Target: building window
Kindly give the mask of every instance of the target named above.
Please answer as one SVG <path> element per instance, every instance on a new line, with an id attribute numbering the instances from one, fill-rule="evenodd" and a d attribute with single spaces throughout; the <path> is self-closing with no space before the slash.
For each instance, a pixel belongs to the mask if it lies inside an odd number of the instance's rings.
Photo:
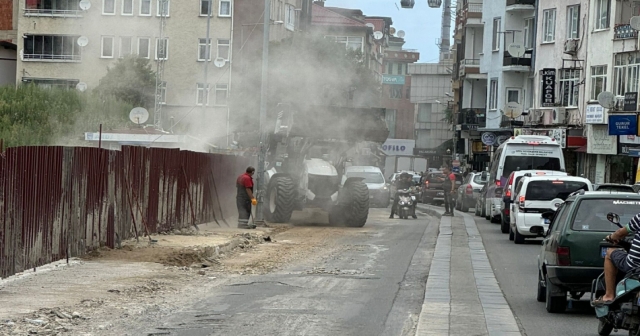
<path id="1" fill-rule="evenodd" d="M 150 57 L 150 38 L 146 37 L 141 37 L 139 38 L 138 39 L 138 56 L 142 58 L 146 58 L 149 59 Z"/>
<path id="2" fill-rule="evenodd" d="M 24 44 L 23 59 L 26 60 L 71 61 L 81 61 L 81 49 L 77 44 L 78 36 L 64 36 L 42 35 L 26 35 L 24 38 Z"/>
<path id="3" fill-rule="evenodd" d="M 133 0 L 122 0 L 122 15 L 129 16 L 133 15 Z"/>
<path id="4" fill-rule="evenodd" d="M 507 103 L 514 102 L 519 104 L 521 103 L 520 99 L 521 93 L 521 89 L 517 88 L 507 88 L 506 91 L 506 101 Z"/>
<path id="5" fill-rule="evenodd" d="M 325 38 L 338 43 L 344 44 L 346 48 L 349 48 L 353 50 L 357 50 L 363 52 L 363 38 L 361 37 L 350 36 L 346 37 L 342 36 L 325 36 Z"/>
<path id="6" fill-rule="evenodd" d="M 159 104 L 166 104 L 166 97 L 167 83 L 166 81 L 162 81 L 158 87 L 158 100 Z"/>
<path id="7" fill-rule="evenodd" d="M 32 83 L 40 87 L 49 89 L 53 88 L 70 89 L 74 89 L 79 82 L 79 80 L 75 79 L 59 79 L 37 78 L 31 78 L 23 77 L 22 82 L 28 83 Z"/>
<path id="8" fill-rule="evenodd" d="M 230 17 L 231 15 L 231 1 L 229 0 L 220 0 L 219 5 L 219 11 L 218 16 L 223 17 Z"/>
<path id="9" fill-rule="evenodd" d="M 632 52 L 630 53 L 622 53 L 614 55 L 614 94 L 617 95 L 622 96 L 627 92 L 638 92 L 638 83 L 640 68 L 640 52 Z"/>
<path id="10" fill-rule="evenodd" d="M 386 109 L 385 114 L 385 119 L 388 129 L 389 129 L 389 133 L 388 137 L 391 138 L 395 138 L 396 130 L 396 110 L 390 109 Z"/>
<path id="11" fill-rule="evenodd" d="M 543 43 L 550 43 L 555 42 L 555 33 L 556 13 L 556 9 L 548 9 L 543 11 Z"/>
<path id="12" fill-rule="evenodd" d="M 493 21 L 493 25 L 492 36 L 493 34 L 492 49 L 494 51 L 498 51 L 500 48 L 500 38 L 501 34 L 500 30 L 501 22 L 501 18 L 495 18 Z"/>
<path id="13" fill-rule="evenodd" d="M 120 37 L 120 57 L 124 57 L 130 55 L 132 51 L 132 37 Z"/>
<path id="14" fill-rule="evenodd" d="M 524 35 L 524 45 L 526 49 L 533 49 L 534 45 L 534 40 L 535 40 L 534 36 L 535 30 L 535 22 L 534 18 L 527 18 L 526 20 L 525 18 Z"/>
<path id="15" fill-rule="evenodd" d="M 101 58 L 113 58 L 114 56 L 114 37 L 110 36 L 104 36 L 102 37 L 101 50 Z"/>
<path id="16" fill-rule="evenodd" d="M 225 60 L 229 60 L 230 40 L 228 39 L 218 39 L 217 42 L 217 57 Z"/>
<path id="17" fill-rule="evenodd" d="M 289 30 L 295 30 L 295 25 L 296 15 L 295 6 L 288 4 L 287 3 L 285 10 L 285 28 Z"/>
<path id="18" fill-rule="evenodd" d="M 55 1 L 45 0 L 32 0 L 26 1 L 25 8 L 25 15 L 36 15 L 40 14 L 51 15 L 60 15 L 77 14 L 80 10 L 78 6 L 78 1 L 74 0 L 59 0 Z"/>
<path id="19" fill-rule="evenodd" d="M 116 6 L 115 1 L 117 0 L 103 0 L 103 5 L 102 14 L 105 15 L 115 15 L 115 8 Z"/>
<path id="20" fill-rule="evenodd" d="M 393 99 L 402 99 L 403 91 L 403 86 L 401 85 L 389 85 L 390 98 Z"/>
<path id="21" fill-rule="evenodd" d="M 215 105 L 220 106 L 227 106 L 228 89 L 228 85 L 226 84 L 216 84 L 215 89 Z"/>
<path id="22" fill-rule="evenodd" d="M 580 22 L 580 5 L 567 6 L 567 39 L 578 39 L 579 37 L 580 30 L 579 26 Z"/>
<path id="23" fill-rule="evenodd" d="M 498 100 L 498 79 L 491 79 L 490 83 L 489 92 L 489 109 L 492 110 L 497 110 Z"/>
<path id="24" fill-rule="evenodd" d="M 212 1 L 213 0 L 200 0 L 200 16 L 204 16 L 208 15 L 213 14 L 213 11 L 211 7 Z"/>
<path id="25" fill-rule="evenodd" d="M 591 66 L 591 89 L 590 100 L 597 100 L 598 95 L 602 92 L 606 91 L 607 81 L 607 65 L 603 65 L 599 66 Z"/>
<path id="26" fill-rule="evenodd" d="M 432 103 L 419 103 L 418 106 L 418 114 L 417 121 L 420 122 L 426 123 L 431 122 L 432 107 Z"/>
<path id="27" fill-rule="evenodd" d="M 210 38 L 207 44 L 207 38 L 200 38 L 198 44 L 198 61 L 212 60 L 211 59 L 211 40 Z"/>
<path id="28" fill-rule="evenodd" d="M 393 74 L 393 67 L 394 63 L 390 62 L 388 62 L 387 65 L 388 71 L 387 69 L 387 74 Z"/>
<path id="29" fill-rule="evenodd" d="M 578 84 L 580 80 L 580 69 L 561 69 L 560 87 L 561 101 L 562 106 L 573 107 L 578 107 L 579 92 L 579 88 Z"/>
<path id="30" fill-rule="evenodd" d="M 595 19 L 594 17 L 595 25 L 595 29 L 600 30 L 609 28 L 611 0 L 595 0 Z"/>
<path id="31" fill-rule="evenodd" d="M 169 16 L 170 10 L 170 1 L 168 0 L 157 0 L 157 16 Z"/>
<path id="32" fill-rule="evenodd" d="M 156 54 L 155 59 L 158 60 L 167 60 L 169 52 L 168 53 L 169 43 L 167 38 L 159 39 L 157 37 L 156 42 Z"/>
<path id="33" fill-rule="evenodd" d="M 140 0 L 140 16 L 151 16 L 151 0 Z"/>
<path id="34" fill-rule="evenodd" d="M 406 86 L 406 93 L 405 97 L 408 99 L 410 99 L 411 93 L 411 86 Z"/>
<path id="35" fill-rule="evenodd" d="M 206 90 L 205 88 L 205 84 L 201 83 L 197 83 L 196 101 L 196 105 L 202 106 L 203 105 L 208 105 L 209 101 L 208 93 L 209 89 L 209 84 L 206 85 Z"/>

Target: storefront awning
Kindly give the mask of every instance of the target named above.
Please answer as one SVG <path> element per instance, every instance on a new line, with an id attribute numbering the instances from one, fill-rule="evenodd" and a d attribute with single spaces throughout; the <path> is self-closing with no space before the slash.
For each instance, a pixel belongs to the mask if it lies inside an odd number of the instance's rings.
<path id="1" fill-rule="evenodd" d="M 574 151 L 577 152 L 586 153 L 587 151 L 587 145 L 585 145 L 575 149 Z"/>

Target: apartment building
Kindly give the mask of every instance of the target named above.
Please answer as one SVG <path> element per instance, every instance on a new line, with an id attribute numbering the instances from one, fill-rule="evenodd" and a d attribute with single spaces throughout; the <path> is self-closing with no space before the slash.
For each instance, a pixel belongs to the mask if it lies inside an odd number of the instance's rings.
<path id="1" fill-rule="evenodd" d="M 17 37 L 17 22 L 18 0 L 0 0 L 0 86 L 15 83 L 16 73 L 17 51 L 16 41 Z"/>
<path id="2" fill-rule="evenodd" d="M 225 134 L 227 130 L 223 121 L 228 119 L 227 99 L 231 74 L 229 70 L 233 40 L 231 33 L 233 10 L 233 0 L 201 0 L 192 2 L 169 0 L 93 0 L 71 1 L 20 0 L 18 4 L 17 47 L 20 56 L 16 66 L 17 82 L 32 82 L 37 84 L 85 88 L 95 88 L 108 69 L 121 57 L 132 54 L 151 60 L 153 69 L 161 62 L 162 84 L 159 99 L 163 106 L 163 127 L 169 128 L 169 119 L 182 120 L 182 124 L 205 125 L 208 133 Z M 207 40 L 207 17 L 210 12 L 209 42 Z M 192 113 L 195 107 L 200 107 L 197 113 Z"/>

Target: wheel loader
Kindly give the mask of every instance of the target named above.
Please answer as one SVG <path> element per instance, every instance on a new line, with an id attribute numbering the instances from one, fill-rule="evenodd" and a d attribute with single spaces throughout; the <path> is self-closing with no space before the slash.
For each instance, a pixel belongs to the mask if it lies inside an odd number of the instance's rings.
<path id="1" fill-rule="evenodd" d="M 325 106 L 313 106 L 303 107 L 286 105 L 280 109 L 276 118 L 274 132 L 269 134 L 265 177 L 266 193 L 263 198 L 265 203 L 264 214 L 267 221 L 278 223 L 288 222 L 293 212 L 309 208 L 321 208 L 328 212 L 330 225 L 361 227 L 365 225 L 369 211 L 369 191 L 362 178 L 347 178 L 344 173 L 347 162 L 366 152 L 361 148 L 379 147 L 387 139 L 389 132 L 384 118 L 385 110 L 373 108 L 356 108 Z"/>

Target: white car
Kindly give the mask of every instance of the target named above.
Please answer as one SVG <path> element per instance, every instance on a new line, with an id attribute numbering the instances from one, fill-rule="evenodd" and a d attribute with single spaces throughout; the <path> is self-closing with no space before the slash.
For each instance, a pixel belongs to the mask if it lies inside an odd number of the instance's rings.
<path id="1" fill-rule="evenodd" d="M 593 191 L 592 183 L 587 179 L 582 177 L 566 176 L 532 176 L 528 173 L 519 181 L 514 191 L 515 195 L 511 208 L 509 239 L 518 244 L 524 243 L 525 238 L 535 238 L 539 235 L 530 232 L 531 226 L 542 226 L 546 232 L 549 225 L 548 221 L 540 217 L 543 213 L 556 210 L 570 194 L 579 190 L 589 191 Z"/>

